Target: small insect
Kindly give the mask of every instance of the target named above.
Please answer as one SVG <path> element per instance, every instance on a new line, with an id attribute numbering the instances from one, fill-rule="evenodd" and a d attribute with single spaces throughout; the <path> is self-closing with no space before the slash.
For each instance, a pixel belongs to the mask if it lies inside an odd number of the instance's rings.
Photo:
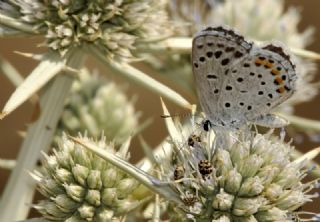
<path id="1" fill-rule="evenodd" d="M 201 141 L 201 140 L 200 136 L 193 134 L 189 136 L 188 141 L 188 145 L 194 147 L 194 146 L 196 143 L 200 143 Z"/>
<path id="2" fill-rule="evenodd" d="M 183 178 L 184 176 L 185 171 L 183 166 L 181 165 L 177 165 L 174 171 L 174 180 L 178 180 Z"/>
<path id="3" fill-rule="evenodd" d="M 231 129 L 237 129 L 247 124 L 251 123 L 272 128 L 281 127 L 288 124 L 286 120 L 268 113 L 274 108 L 288 99 L 293 93 L 295 89 L 296 76 L 295 67 L 288 54 L 285 53 L 283 48 L 274 44 L 269 44 L 261 48 L 245 40 L 243 36 L 238 34 L 233 30 L 219 26 L 217 27 L 208 27 L 198 33 L 193 40 L 192 49 L 192 64 L 196 87 L 201 107 L 208 119 L 214 127 L 223 127 Z"/>
<path id="4" fill-rule="evenodd" d="M 194 195 L 190 193 L 189 193 L 184 197 L 182 199 L 183 203 L 187 206 L 193 206 L 198 200 L 198 198 Z"/>
<path id="5" fill-rule="evenodd" d="M 294 222 L 300 222 L 301 220 L 298 215 L 298 214 L 293 212 L 293 213 L 290 214 L 288 219 L 289 219 Z"/>
<path id="6" fill-rule="evenodd" d="M 211 163 L 207 160 L 200 160 L 198 164 L 199 171 L 200 173 L 203 177 L 207 177 L 209 175 L 213 172 L 213 167 Z"/>

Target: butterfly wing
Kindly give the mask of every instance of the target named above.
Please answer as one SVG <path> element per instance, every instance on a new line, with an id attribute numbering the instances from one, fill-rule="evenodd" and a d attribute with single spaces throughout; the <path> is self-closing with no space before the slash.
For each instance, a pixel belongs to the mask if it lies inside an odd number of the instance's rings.
<path id="1" fill-rule="evenodd" d="M 241 36 L 237 34 L 232 30 L 221 27 L 208 27 L 202 31 L 194 38 L 192 46 L 192 60 L 193 70 L 198 96 L 202 109 L 213 124 L 224 126 L 233 115 L 228 110 L 220 106 L 224 99 L 224 87 L 228 79 L 228 75 L 230 71 L 230 67 L 241 62 L 246 57 L 247 57 L 252 47 L 252 44 L 248 42 Z"/>
<path id="2" fill-rule="evenodd" d="M 193 41 L 192 54 L 193 71 L 198 95 L 201 107 L 213 125 L 223 126 L 231 128 L 237 128 L 249 122 L 256 122 L 256 120 L 263 120 L 263 115 L 267 114 L 270 110 L 290 97 L 293 94 L 296 77 L 295 68 L 291 61 L 289 56 L 285 53 L 282 47 L 271 44 L 261 48 L 254 46 L 232 30 L 222 27 L 209 27 L 198 33 Z"/>
<path id="3" fill-rule="evenodd" d="M 242 60 L 230 67 L 230 76 L 227 78 L 223 87 L 225 101 L 221 101 L 222 112 L 231 113 L 230 121 L 239 121 L 240 123 L 253 122 L 258 118 L 270 112 L 270 110 L 286 100 L 293 94 L 295 86 L 296 76 L 295 67 L 291 61 L 289 56 L 283 51 L 282 47 L 279 47 L 271 44 L 261 48 L 253 46 L 253 47 L 248 56 L 247 56 Z M 226 107 L 226 102 L 230 103 L 230 107 Z"/>

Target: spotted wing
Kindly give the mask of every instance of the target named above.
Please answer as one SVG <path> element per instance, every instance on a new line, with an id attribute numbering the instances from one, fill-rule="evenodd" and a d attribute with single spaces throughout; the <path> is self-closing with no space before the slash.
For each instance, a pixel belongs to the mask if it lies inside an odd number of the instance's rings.
<path id="1" fill-rule="evenodd" d="M 193 70 L 198 96 L 202 110 L 206 113 L 207 117 L 212 121 L 214 125 L 224 125 L 233 115 L 230 110 L 220 106 L 225 105 L 223 102 L 225 96 L 226 96 L 224 88 L 229 77 L 230 73 L 230 67 L 234 66 L 234 64 L 240 64 L 243 59 L 248 56 L 252 48 L 252 44 L 246 41 L 242 36 L 237 34 L 232 30 L 222 27 L 208 27 L 196 35 L 193 41 L 192 50 L 192 60 Z"/>
<path id="2" fill-rule="evenodd" d="M 231 122 L 235 122 L 239 121 L 240 125 L 249 121 L 253 122 L 258 118 L 270 112 L 270 110 L 286 100 L 293 94 L 295 85 L 296 77 L 295 67 L 291 61 L 289 56 L 285 53 L 282 47 L 271 44 L 261 48 L 253 46 L 253 47 L 249 55 L 239 62 L 233 64 L 230 68 L 229 76 L 224 83 L 223 88 L 221 89 L 225 99 L 219 101 L 219 106 L 224 107 L 222 112 L 231 113 Z"/>

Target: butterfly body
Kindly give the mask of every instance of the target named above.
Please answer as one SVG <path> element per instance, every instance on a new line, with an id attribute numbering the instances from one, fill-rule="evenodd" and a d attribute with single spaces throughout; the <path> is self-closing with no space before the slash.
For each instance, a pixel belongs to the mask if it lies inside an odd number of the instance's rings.
<path id="1" fill-rule="evenodd" d="M 261 48 L 256 46 L 252 43 L 247 41 L 243 37 L 232 30 L 222 27 L 208 27 L 197 34 L 193 40 L 192 53 L 192 62 L 197 91 L 201 106 L 207 117 L 214 126 L 219 126 L 234 129 L 238 128 L 249 123 L 256 123 L 262 125 L 273 127 L 279 127 L 286 122 L 268 113 L 272 109 L 286 100 L 293 94 L 295 85 L 296 78 L 295 67 L 288 56 L 281 47 L 271 44 Z"/>

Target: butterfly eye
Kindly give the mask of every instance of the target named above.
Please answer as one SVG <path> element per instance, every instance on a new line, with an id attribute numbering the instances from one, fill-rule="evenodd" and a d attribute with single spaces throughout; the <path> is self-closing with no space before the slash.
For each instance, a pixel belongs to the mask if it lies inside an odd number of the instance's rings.
<path id="1" fill-rule="evenodd" d="M 211 124 L 210 120 L 207 120 L 203 122 L 203 129 L 208 132 L 211 128 L 212 126 L 212 122 Z"/>

